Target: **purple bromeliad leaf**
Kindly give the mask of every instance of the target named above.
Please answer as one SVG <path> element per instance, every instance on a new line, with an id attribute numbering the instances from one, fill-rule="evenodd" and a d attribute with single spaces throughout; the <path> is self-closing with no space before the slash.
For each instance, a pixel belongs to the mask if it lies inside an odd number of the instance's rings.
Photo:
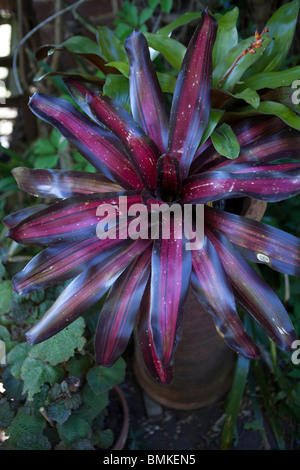
<path id="1" fill-rule="evenodd" d="M 119 237 L 115 238 L 108 238 L 101 240 L 96 236 L 91 238 L 69 243 L 58 243 L 45 249 L 37 255 L 26 265 L 24 269 L 14 276 L 13 281 L 14 290 L 20 294 L 24 295 L 34 290 L 43 288 L 63 282 L 76 276 L 87 268 L 91 264 L 102 261 L 113 253 L 117 252 L 122 246 L 126 247 L 126 240 L 120 240 Z"/>
<path id="2" fill-rule="evenodd" d="M 141 354 L 148 371 L 154 380 L 159 383 L 166 384 L 172 383 L 173 377 L 173 363 L 165 366 L 159 358 L 155 348 L 150 322 L 151 299 L 150 286 L 150 282 L 147 283 L 141 303 L 138 326 L 138 335 Z"/>
<path id="3" fill-rule="evenodd" d="M 217 252 L 206 236 L 203 248 L 192 252 L 193 264 L 193 268 L 191 282 L 193 289 L 198 299 L 208 313 L 212 315 L 218 332 L 224 339 L 229 346 L 238 353 L 249 359 L 257 358 L 259 355 L 259 351 L 257 347 L 245 330 L 243 324 L 238 315 L 236 310 L 234 294 Z"/>
<path id="4" fill-rule="evenodd" d="M 161 238 L 154 241 L 152 256 L 151 285 L 151 297 L 150 316 L 149 321 L 153 343 L 158 358 L 165 367 L 172 363 L 173 356 L 178 340 L 178 331 L 180 328 L 183 309 L 190 282 L 191 269 L 192 265 L 191 258 L 191 252 L 186 250 L 184 239 L 175 238 L 174 233 L 173 221 L 170 222 L 170 237 L 165 239 Z"/>
<path id="5" fill-rule="evenodd" d="M 96 234 L 96 229 L 97 225 L 104 216 L 97 214 L 97 208 L 104 204 L 108 204 L 112 206 L 116 205 L 116 212 L 111 214 L 112 224 L 116 219 L 120 194 L 127 197 L 127 206 L 137 203 L 142 203 L 141 198 L 140 191 L 123 191 L 119 193 L 103 193 L 103 195 L 97 193 L 88 195 L 80 195 L 70 198 L 58 201 L 44 209 L 32 215 L 9 230 L 7 236 L 20 243 L 27 244 L 46 244 L 62 242 L 71 242 L 92 237 Z"/>
<path id="6" fill-rule="evenodd" d="M 196 153 L 195 158 L 191 166 L 191 170 L 190 174 L 212 170 L 221 169 L 228 171 L 234 172 L 237 165 L 244 163 L 254 166 L 274 162 L 282 158 L 290 158 L 299 159 L 300 155 L 300 136 L 298 131 L 289 127 L 277 117 L 265 117 L 257 116 L 254 118 L 246 119 L 232 125 L 233 130 L 241 147 L 239 156 L 233 161 L 226 158 L 218 154 L 213 145 L 209 145 L 210 140 Z"/>
<path id="7" fill-rule="evenodd" d="M 9 215 L 5 217 L 2 221 L 5 226 L 10 229 L 13 228 L 22 222 L 29 217 L 49 207 L 45 204 L 37 204 L 37 205 L 22 209 Z"/>
<path id="8" fill-rule="evenodd" d="M 98 322 L 95 340 L 95 359 L 98 364 L 104 366 L 111 366 L 123 353 L 126 347 L 132 332 L 139 310 L 142 297 L 150 274 L 151 254 L 151 246 L 138 257 L 129 265 L 116 281 L 111 289 L 109 294 L 101 311 Z"/>
<path id="9" fill-rule="evenodd" d="M 208 121 L 210 112 L 212 79 L 212 51 L 216 35 L 217 27 L 217 23 L 215 19 L 205 11 L 202 16 L 202 21 L 196 30 L 188 47 L 178 76 L 171 109 L 170 120 L 169 146 L 168 151 L 177 157 L 180 163 L 183 179 L 188 175 L 190 166 Z"/>
<path id="10" fill-rule="evenodd" d="M 128 157 L 139 176 L 145 187 L 149 189 L 154 189 L 156 182 L 156 162 L 161 153 L 156 144 L 144 131 L 138 123 L 134 121 L 131 115 L 117 103 L 113 101 L 110 97 L 101 93 L 93 93 L 82 84 L 73 79 L 69 79 L 64 81 L 68 87 L 71 94 L 78 104 L 82 106 L 84 111 L 88 107 L 89 113 L 97 123 L 104 125 L 119 138 L 127 152 Z"/>
<path id="11" fill-rule="evenodd" d="M 223 199 L 248 196 L 257 199 L 272 202 L 278 202 L 298 194 L 300 190 L 300 171 L 294 169 L 282 172 L 278 171 L 256 171 L 252 171 L 237 173 L 228 173 L 224 171 L 212 171 L 192 176 L 184 183 L 182 194 L 182 201 L 185 203 L 200 203 L 202 204 Z"/>
<path id="12" fill-rule="evenodd" d="M 107 177 L 116 182 L 126 189 L 141 189 L 143 185 L 131 164 L 120 141 L 117 137 L 94 122 L 81 113 L 71 104 L 64 100 L 37 93 L 30 98 L 29 107 L 37 116 L 56 127 L 59 132 L 97 169 L 104 173 Z"/>
<path id="13" fill-rule="evenodd" d="M 31 98 L 29 105 L 33 113 L 56 128 L 101 174 L 71 171 L 17 168 L 12 171 L 20 189 L 38 197 L 60 199 L 50 205 L 39 205 L 13 213 L 4 219 L 10 238 L 22 244 L 50 245 L 32 259 L 13 279 L 14 290 L 22 294 L 73 279 L 45 315 L 27 334 L 28 341 L 35 344 L 55 335 L 97 302 L 110 289 L 99 318 L 95 340 L 96 362 L 110 367 L 124 351 L 138 317 L 138 334 L 143 360 L 153 378 L 160 383 L 172 383 L 174 354 L 180 338 L 185 299 L 191 284 L 201 304 L 212 317 L 219 333 L 232 349 L 248 358 L 259 357 L 259 350 L 245 330 L 236 310 L 236 302 L 240 303 L 277 345 L 284 349 L 290 349 L 296 335 L 287 313 L 277 296 L 246 260 L 264 263 L 277 270 L 292 275 L 300 275 L 300 241 L 295 237 L 261 223 L 205 206 L 205 243 L 190 251 L 182 234 L 188 223 L 177 218 L 176 208 L 191 207 L 191 226 L 195 226 L 197 210 L 193 205 L 246 196 L 271 202 L 280 201 L 300 193 L 300 134 L 278 118 L 259 115 L 237 121 L 237 113 L 225 113 L 240 145 L 240 155 L 233 161 L 217 153 L 210 139 L 198 148 L 209 119 L 212 89 L 212 54 L 217 28 L 217 21 L 206 11 L 188 46 L 176 84 L 170 115 L 149 52 L 147 41 L 141 32 L 134 31 L 124 42 L 130 65 L 129 83 L 132 116 L 108 96 L 92 91 L 74 77 L 64 77 L 65 84 L 81 111 L 67 101 L 38 93 Z M 138 226 L 138 208 L 147 210 L 146 228 L 141 227 L 140 238 L 131 240 L 129 228 Z M 123 218 L 123 211 L 118 205 L 122 196 L 126 197 L 128 209 L 133 208 L 134 217 Z M 159 214 L 163 217 L 159 224 L 154 222 Z M 98 232 L 99 224 L 102 228 L 101 237 Z"/>
<path id="14" fill-rule="evenodd" d="M 130 74 L 129 78 L 130 90 L 130 101 L 133 118 L 138 122 L 157 145 L 161 154 L 167 153 L 168 137 L 169 115 L 163 94 L 160 87 L 154 66 L 150 58 L 147 40 L 143 34 L 139 31 L 135 31 L 125 40 L 124 45 L 128 56 L 130 67 Z"/>
<path id="15" fill-rule="evenodd" d="M 206 233 L 208 237 L 213 244 L 221 260 L 225 270 L 234 288 L 236 297 L 245 310 L 248 312 L 266 333 L 279 347 L 285 350 L 291 349 L 296 336 L 292 323 L 284 307 L 274 292 L 268 285 L 247 262 L 236 248 L 220 233 L 210 231 L 206 227 Z"/>
<path id="16" fill-rule="evenodd" d="M 182 184 L 180 168 L 179 163 L 176 157 L 168 154 L 160 157 L 157 163 L 157 191 L 162 200 L 167 201 L 171 201 L 178 200 L 180 196 Z"/>
<path id="17" fill-rule="evenodd" d="M 296 276 L 300 276 L 300 239 L 283 231 L 265 224 L 237 215 L 205 206 L 205 219 L 207 226 L 224 234 L 230 241 L 243 248 L 242 252 L 247 259 L 259 263 L 265 263 L 274 269 L 287 274 Z"/>
<path id="18" fill-rule="evenodd" d="M 87 172 L 58 170 L 36 169 L 30 169 L 22 167 L 17 167 L 12 172 L 18 184 L 19 188 L 28 193 L 38 197 L 45 197 L 66 198 L 71 197 L 77 194 L 87 194 L 107 192 L 118 192 L 123 190 L 123 188 L 102 175 Z"/>
<path id="19" fill-rule="evenodd" d="M 45 340 L 56 334 L 75 320 L 98 301 L 108 290 L 127 266 L 149 246 L 149 240 L 126 240 L 126 249 L 123 245 L 119 246 L 119 251 L 111 253 L 106 259 L 92 265 L 87 269 L 76 277 L 65 289 L 52 306 L 41 319 L 26 335 L 27 340 L 32 344 L 36 344 Z"/>

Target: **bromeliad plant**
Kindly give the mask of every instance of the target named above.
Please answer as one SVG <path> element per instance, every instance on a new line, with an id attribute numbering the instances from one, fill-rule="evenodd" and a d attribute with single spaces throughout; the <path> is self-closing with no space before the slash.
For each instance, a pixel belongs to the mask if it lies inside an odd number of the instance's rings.
<path id="1" fill-rule="evenodd" d="M 186 296 L 191 285 L 200 302 L 214 319 L 217 330 L 231 348 L 247 358 L 259 357 L 259 350 L 245 330 L 235 305 L 240 304 L 279 347 L 285 350 L 292 349 L 295 333 L 287 312 L 277 296 L 247 261 L 267 264 L 273 269 L 293 275 L 300 274 L 299 239 L 273 227 L 221 210 L 214 204 L 219 201 L 246 196 L 275 203 L 300 193 L 300 163 L 287 161 L 276 163 L 280 159 L 299 159 L 300 134 L 277 117 L 261 115 L 230 122 L 240 148 L 239 156 L 232 161 L 216 151 L 210 140 L 199 146 L 210 119 L 212 83 L 212 53 L 217 31 L 217 21 L 206 11 L 187 48 L 177 80 L 170 113 L 161 90 L 144 35 L 136 30 L 124 41 L 130 67 L 129 78 L 132 116 L 104 93 L 93 92 L 75 78 L 65 78 L 66 86 L 83 113 L 67 101 L 38 93 L 31 98 L 29 107 L 38 117 L 53 125 L 99 172 L 95 173 L 54 170 L 17 168 L 13 173 L 21 189 L 35 196 L 60 199 L 52 204 L 25 209 L 7 217 L 8 236 L 19 243 L 49 245 L 28 264 L 13 280 L 15 291 L 23 294 L 74 278 L 44 316 L 27 334 L 27 340 L 34 345 L 54 335 L 75 320 L 109 291 L 100 314 L 95 339 L 95 356 L 98 364 L 110 367 L 125 350 L 137 319 L 140 344 L 145 363 L 154 379 L 163 383 L 172 382 L 174 352 L 179 341 Z M 95 228 L 101 219 L 96 209 L 103 204 L 116 204 L 119 196 L 127 196 L 128 209 L 136 203 L 144 204 L 151 214 L 151 203 L 191 205 L 205 204 L 205 236 L 203 248 L 191 251 L 186 249 L 184 236 L 176 239 L 171 232 L 170 238 L 98 239 Z M 117 228 L 121 231 L 121 217 L 117 222 Z"/>

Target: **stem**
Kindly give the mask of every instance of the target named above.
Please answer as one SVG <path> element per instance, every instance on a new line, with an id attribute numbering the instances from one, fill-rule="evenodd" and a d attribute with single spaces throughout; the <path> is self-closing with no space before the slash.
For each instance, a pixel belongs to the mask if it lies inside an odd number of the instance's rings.
<path id="1" fill-rule="evenodd" d="M 82 3 L 87 0 L 79 0 L 74 4 L 69 6 L 47 18 L 47 19 L 40 23 L 35 27 L 27 34 L 23 38 L 16 47 L 13 57 L 13 73 L 17 89 L 19 94 L 22 95 L 23 91 L 22 87 L 20 83 L 19 78 L 17 67 L 17 62 L 19 50 L 22 45 L 34 34 L 41 28 L 45 25 L 50 22 L 54 19 L 70 10 L 78 8 Z"/>

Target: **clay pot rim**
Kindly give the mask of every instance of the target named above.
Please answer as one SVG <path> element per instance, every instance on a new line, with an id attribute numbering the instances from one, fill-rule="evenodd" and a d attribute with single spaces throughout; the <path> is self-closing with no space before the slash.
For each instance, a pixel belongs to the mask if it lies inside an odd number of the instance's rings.
<path id="1" fill-rule="evenodd" d="M 123 449 L 127 439 L 129 430 L 129 411 L 126 399 L 120 387 L 116 385 L 112 388 L 112 390 L 117 398 L 121 406 L 123 414 L 123 420 L 122 427 L 118 436 L 115 442 L 112 447 L 112 450 L 121 450 Z"/>

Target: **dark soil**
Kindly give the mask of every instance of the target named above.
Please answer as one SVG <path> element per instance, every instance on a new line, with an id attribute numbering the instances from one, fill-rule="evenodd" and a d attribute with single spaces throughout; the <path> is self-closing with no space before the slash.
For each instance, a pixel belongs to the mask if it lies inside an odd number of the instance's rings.
<path id="1" fill-rule="evenodd" d="M 213 405 L 201 409 L 190 411 L 181 411 L 169 409 L 154 403 L 145 394 L 135 379 L 130 360 L 127 360 L 127 376 L 121 387 L 127 401 L 129 409 L 129 434 L 124 449 L 131 450 L 220 450 L 221 436 L 225 416 L 226 396 Z M 236 434 L 232 448 L 238 450 L 261 450 L 276 449 L 275 441 L 271 433 L 268 429 L 268 422 L 265 423 L 266 435 L 265 440 L 259 431 L 252 429 L 255 418 L 248 390 L 244 394 L 243 402 L 238 416 Z"/>

